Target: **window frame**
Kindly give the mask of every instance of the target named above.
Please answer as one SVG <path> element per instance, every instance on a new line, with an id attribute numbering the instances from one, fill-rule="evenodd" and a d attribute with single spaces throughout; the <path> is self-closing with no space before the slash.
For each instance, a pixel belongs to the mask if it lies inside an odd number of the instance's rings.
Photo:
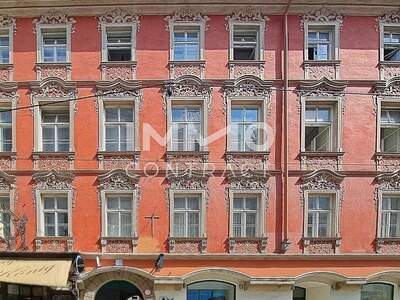
<path id="1" fill-rule="evenodd" d="M 3 147 L 4 146 L 0 145 L 0 153 L 9 152 L 16 152 L 16 113 L 17 101 L 5 101 L 3 100 L 1 104 L 0 102 L 0 110 L 11 109 L 12 109 L 11 114 L 11 125 L 12 143 L 11 150 L 9 151 L 2 151 Z"/>
<path id="2" fill-rule="evenodd" d="M 399 191 L 391 190 L 384 190 L 380 189 L 376 192 L 378 193 L 377 214 L 377 216 L 376 237 L 379 239 L 399 239 L 400 235 L 396 237 L 384 237 L 381 235 L 382 229 L 382 214 L 383 208 L 382 210 L 383 201 L 383 197 L 388 196 L 396 196 L 400 197 L 400 195 Z"/>
<path id="3" fill-rule="evenodd" d="M 229 61 L 236 62 L 255 62 L 264 61 L 265 41 L 265 26 L 266 26 L 264 21 L 242 21 L 230 19 L 228 24 L 229 28 Z M 257 49 L 254 60 L 234 60 L 234 34 L 235 26 L 251 26 L 258 27 L 258 32 Z"/>
<path id="4" fill-rule="evenodd" d="M 379 31 L 380 47 L 380 51 L 379 58 L 381 63 L 389 63 L 391 62 L 400 64 L 400 60 L 391 61 L 389 60 L 385 60 L 384 57 L 384 51 L 385 45 L 384 40 L 385 28 L 390 27 L 393 29 L 396 28 L 397 31 L 400 35 L 400 24 L 398 23 L 394 23 L 380 22 L 379 25 Z"/>
<path id="5" fill-rule="evenodd" d="M 0 29 L 0 31 L 8 31 L 7 35 L 9 40 L 9 44 L 8 48 L 9 52 L 9 61 L 6 63 L 0 63 L 0 66 L 5 65 L 12 65 L 13 63 L 13 40 L 14 30 L 13 26 L 1 26 Z"/>
<path id="6" fill-rule="evenodd" d="M 390 290 L 392 291 L 391 296 L 391 300 L 394 300 L 395 290 L 395 285 L 393 283 L 387 282 L 383 282 L 377 281 L 379 282 L 367 282 L 367 283 L 362 285 L 361 287 L 360 294 L 360 298 L 362 295 L 362 287 L 365 285 L 370 285 L 377 284 L 391 286 L 392 289 Z"/>
<path id="7" fill-rule="evenodd" d="M 178 62 L 182 63 L 187 62 L 196 62 L 205 60 L 205 35 L 206 25 L 204 21 L 184 21 L 174 20 L 170 19 L 168 24 L 170 36 L 169 46 L 170 48 L 169 53 L 169 57 L 170 61 Z M 188 27 L 199 27 L 199 60 L 175 60 L 174 53 L 174 34 L 177 28 L 181 28 Z"/>
<path id="8" fill-rule="evenodd" d="M 343 109 L 343 105 L 342 100 L 338 97 L 301 97 L 301 135 L 300 152 L 317 152 L 315 151 L 310 151 L 306 150 L 305 140 L 306 122 L 305 118 L 306 108 L 308 106 L 327 107 L 331 107 L 331 128 L 330 133 L 331 137 L 330 146 L 330 150 L 324 151 L 316 151 L 320 153 L 343 152 L 342 145 L 343 117 L 342 114 Z"/>
<path id="9" fill-rule="evenodd" d="M 108 98 L 98 97 L 98 105 L 99 109 L 98 114 L 98 126 L 99 130 L 98 151 L 101 152 L 131 152 L 140 151 L 139 124 L 139 105 L 134 98 L 120 98 L 106 97 Z M 134 129 L 133 131 L 134 135 L 132 140 L 133 142 L 133 149 L 125 151 L 110 151 L 106 150 L 106 119 L 105 115 L 106 111 L 106 107 L 122 107 L 120 106 L 132 107 L 133 111 L 133 123 Z"/>
<path id="10" fill-rule="evenodd" d="M 305 190 L 304 193 L 304 201 L 303 224 L 303 237 L 307 239 L 321 239 L 340 238 L 340 222 L 339 209 L 340 211 L 339 195 L 340 191 L 334 190 Z M 330 195 L 331 197 L 332 206 L 331 225 L 331 236 L 322 237 L 308 236 L 308 215 L 309 211 L 308 207 L 310 195 Z"/>
<path id="11" fill-rule="evenodd" d="M 265 238 L 267 233 L 266 224 L 266 200 L 267 198 L 266 191 L 262 190 L 245 190 L 229 189 L 229 239 L 254 239 Z M 233 222 L 234 206 L 234 200 L 237 196 L 242 197 L 247 197 L 256 196 L 258 200 L 258 215 L 256 227 L 256 233 L 255 237 L 235 237 L 234 234 Z"/>
<path id="12" fill-rule="evenodd" d="M 382 110 L 396 110 L 400 111 L 400 108 L 399 97 L 384 97 L 382 98 L 378 97 L 376 101 L 377 110 L 376 111 L 376 152 L 379 153 L 395 153 L 400 155 L 400 151 L 398 152 L 385 152 L 381 144 L 381 116 Z"/>
<path id="13" fill-rule="evenodd" d="M 200 283 L 215 282 L 225 284 L 231 286 L 233 290 L 233 300 L 235 300 L 237 299 L 236 295 L 237 291 L 237 287 L 236 284 L 233 283 L 228 281 L 216 280 L 210 279 L 208 280 L 199 280 L 188 283 L 186 289 L 186 298 L 184 299 L 188 299 L 189 290 L 190 286 L 195 284 Z"/>
<path id="14" fill-rule="evenodd" d="M 70 64 L 71 62 L 71 42 L 72 24 L 68 23 L 66 24 L 37 24 L 36 27 L 36 45 L 37 63 L 50 64 Z M 42 35 L 43 37 L 42 30 L 44 29 L 65 29 L 66 31 L 66 61 L 64 62 L 45 62 L 43 58 L 43 45 L 44 47 Z"/>
<path id="15" fill-rule="evenodd" d="M 9 199 L 9 207 L 10 211 L 14 211 L 15 209 L 15 190 L 13 189 L 8 190 L 10 191 L 0 191 L 0 196 L 1 198 L 5 197 Z M 14 224 L 12 218 L 12 216 L 10 216 L 10 236 L 5 235 L 4 237 L 7 239 L 8 238 L 13 238 L 15 235 L 15 229 Z M 0 208 L 0 214 L 4 213 L 1 210 L 1 206 Z"/>
<path id="16" fill-rule="evenodd" d="M 169 216 L 170 220 L 169 235 L 170 238 L 181 239 L 197 239 L 206 237 L 206 207 L 206 199 L 207 190 L 185 190 L 169 189 L 168 193 L 169 199 Z M 200 196 L 199 225 L 199 237 L 180 237 L 176 236 L 174 228 L 174 212 L 175 214 L 174 204 L 176 195 L 183 197 L 187 197 L 191 195 L 196 196 Z"/>
<path id="17" fill-rule="evenodd" d="M 335 61 L 340 59 L 340 25 L 336 22 L 323 22 L 323 23 L 315 21 L 309 21 L 304 23 L 304 42 L 303 57 L 304 61 L 313 62 L 326 62 Z M 327 32 L 327 31 L 332 32 L 333 37 L 331 45 L 331 55 L 330 59 L 324 60 L 308 60 L 308 45 L 309 47 L 308 35 L 310 31 Z"/>
<path id="18" fill-rule="evenodd" d="M 138 190 L 100 190 L 101 204 L 101 237 L 106 239 L 121 238 L 133 238 L 137 237 L 137 212 Z M 107 207 L 108 195 L 130 195 L 132 200 L 132 226 L 131 230 L 132 236 L 124 236 L 123 235 L 117 236 L 109 236 L 107 233 L 107 211 L 108 213 Z"/>
<path id="19" fill-rule="evenodd" d="M 135 22 L 133 23 L 101 23 L 101 62 L 104 63 L 124 63 L 135 62 L 136 60 L 136 50 L 137 28 L 137 23 Z M 107 35 L 107 28 L 109 27 L 131 27 L 131 60 L 129 61 L 109 61 L 108 58 Z"/>
<path id="20" fill-rule="evenodd" d="M 73 236 L 72 225 L 72 213 L 73 191 L 69 190 L 36 190 L 36 200 L 37 198 L 36 204 L 37 224 L 36 233 L 37 237 L 42 238 L 50 238 L 52 239 L 63 238 L 67 239 Z M 67 202 L 68 224 L 68 235 L 64 236 L 46 236 L 44 228 L 44 196 L 59 196 L 63 195 L 67 197 Z"/>
<path id="21" fill-rule="evenodd" d="M 246 239 L 258 238 L 261 237 L 263 224 L 261 208 L 261 193 L 234 193 L 232 201 L 232 211 L 231 215 L 232 217 L 230 220 L 231 226 L 231 232 L 232 238 L 239 239 L 243 238 Z M 235 199 L 240 198 L 246 199 L 250 197 L 256 197 L 257 201 L 257 210 L 241 209 L 235 209 L 234 206 Z M 247 229 L 246 222 L 248 213 L 253 213 L 256 212 L 255 236 L 253 237 L 247 236 L 246 229 Z M 240 212 L 241 216 L 245 215 L 241 228 L 241 232 L 240 236 L 235 236 L 234 233 L 235 231 L 233 222 L 234 218 L 234 214 Z"/>

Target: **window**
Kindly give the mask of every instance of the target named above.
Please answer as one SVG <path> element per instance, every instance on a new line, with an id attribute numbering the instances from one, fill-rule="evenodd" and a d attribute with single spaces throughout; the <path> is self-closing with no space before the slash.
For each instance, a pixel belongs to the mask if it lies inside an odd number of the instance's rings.
<path id="1" fill-rule="evenodd" d="M 334 219 L 333 213 L 334 209 L 334 203 L 332 195 L 322 194 L 311 194 L 308 196 L 307 223 L 307 237 L 330 237 L 334 236 L 334 227 L 333 223 Z"/>
<path id="2" fill-rule="evenodd" d="M 383 42 L 383 51 L 384 51 L 383 55 L 384 61 L 400 61 L 400 29 L 399 27 L 391 29 L 390 27 L 385 27 Z"/>
<path id="3" fill-rule="evenodd" d="M 68 199 L 67 195 L 43 195 L 42 198 L 43 204 L 44 236 L 53 237 L 68 236 L 69 232 L 68 227 Z"/>
<path id="4" fill-rule="evenodd" d="M 380 136 L 381 140 L 381 150 L 384 152 L 400 152 L 400 110 L 392 109 L 382 109 L 381 112 Z"/>
<path id="5" fill-rule="evenodd" d="M 113 194 L 107 194 L 106 197 L 106 235 L 109 237 L 129 237 L 133 236 L 133 202 L 132 195 L 127 194 L 123 195 Z"/>
<path id="6" fill-rule="evenodd" d="M 10 210 L 10 200 L 9 196 L 0 195 L 0 238 L 11 236 L 11 214 L 9 210 Z"/>
<path id="7" fill-rule="evenodd" d="M 293 300 L 306 300 L 306 289 L 304 288 L 298 287 L 296 286 L 293 291 Z"/>
<path id="8" fill-rule="evenodd" d="M 53 63 L 62 62 L 67 62 L 67 28 L 41 28 L 40 31 L 41 35 L 40 39 L 41 47 L 41 62 Z"/>
<path id="9" fill-rule="evenodd" d="M 173 51 L 173 60 L 180 61 L 194 61 L 200 59 L 200 26 L 174 26 L 173 39 L 172 43 Z"/>
<path id="10" fill-rule="evenodd" d="M 132 26 L 111 26 L 106 28 L 106 33 L 107 61 L 129 61 L 133 60 L 132 57 Z"/>
<path id="11" fill-rule="evenodd" d="M 395 238 L 400 237 L 400 196 L 383 195 L 382 199 L 381 210 L 381 220 L 380 237 L 385 238 Z"/>
<path id="12" fill-rule="evenodd" d="M 248 107 L 234 106 L 231 110 L 231 127 L 229 131 L 231 135 L 231 151 L 258 151 L 258 144 L 260 144 L 260 113 L 258 107 Z"/>
<path id="13" fill-rule="evenodd" d="M 260 60 L 260 37 L 259 39 L 260 32 L 260 26 L 256 25 L 234 25 L 233 30 L 233 41 L 232 45 L 233 51 L 233 60 Z"/>
<path id="14" fill-rule="evenodd" d="M 361 291 L 361 300 L 393 300 L 394 289 L 393 286 L 394 285 L 382 283 L 372 283 L 370 284 L 366 284 L 362 286 Z"/>
<path id="15" fill-rule="evenodd" d="M 306 106 L 305 113 L 305 151 L 330 151 L 332 148 L 332 108 L 325 106 Z"/>
<path id="16" fill-rule="evenodd" d="M 10 33 L 8 29 L 1 29 L 0 32 L 0 64 L 9 64 L 11 61 L 10 55 L 11 53 L 11 48 Z"/>
<path id="17" fill-rule="evenodd" d="M 69 134 L 70 130 L 69 125 L 69 114 L 68 110 L 45 110 L 43 109 L 41 113 L 42 139 L 42 150 L 46 152 L 64 152 L 69 151 L 70 142 L 70 138 Z"/>
<path id="18" fill-rule="evenodd" d="M 134 151 L 134 110 L 133 105 L 109 106 L 106 105 L 105 110 L 105 151 Z"/>
<path id="19" fill-rule="evenodd" d="M 200 237 L 201 201 L 199 195 L 174 195 L 173 220 L 174 224 L 173 229 L 173 237 Z"/>
<path id="20" fill-rule="evenodd" d="M 188 285 L 187 290 L 187 300 L 229 300 L 235 300 L 235 286 L 231 284 L 223 282 L 213 281 L 201 281 L 203 282 L 198 282 Z"/>
<path id="21" fill-rule="evenodd" d="M 333 41 L 334 31 L 332 30 L 314 28 L 310 27 L 308 31 L 307 41 L 308 47 L 308 60 L 329 60 L 333 59 L 333 50 L 334 52 Z"/>
<path id="22" fill-rule="evenodd" d="M 257 196 L 234 196 L 233 203 L 233 221 L 232 219 L 233 227 L 233 237 L 253 238 L 260 234 L 258 229 L 259 219 L 259 200 Z"/>
<path id="23" fill-rule="evenodd" d="M 12 149 L 12 112 L 10 111 L 2 111 L 4 112 L 0 112 L 0 151 L 11 151 Z M 1 111 L 4 108 L 0 108 Z"/>
<path id="24" fill-rule="evenodd" d="M 196 106 L 172 106 L 172 151 L 200 151 L 201 131 L 201 124 L 202 118 L 201 111 L 200 107 Z"/>

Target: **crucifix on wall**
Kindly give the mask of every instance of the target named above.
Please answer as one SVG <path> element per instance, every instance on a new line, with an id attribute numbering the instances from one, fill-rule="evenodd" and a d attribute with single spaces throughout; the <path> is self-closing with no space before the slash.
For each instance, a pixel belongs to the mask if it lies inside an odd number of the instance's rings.
<path id="1" fill-rule="evenodd" d="M 151 216 L 147 216 L 144 218 L 150 220 L 151 224 L 151 236 L 154 237 L 154 223 L 155 221 L 160 219 L 160 217 L 155 215 L 155 212 L 153 212 Z"/>

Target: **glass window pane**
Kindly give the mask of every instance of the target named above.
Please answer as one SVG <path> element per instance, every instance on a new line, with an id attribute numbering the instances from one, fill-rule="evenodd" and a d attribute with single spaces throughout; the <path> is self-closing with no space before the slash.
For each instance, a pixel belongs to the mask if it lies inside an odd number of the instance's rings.
<path id="1" fill-rule="evenodd" d="M 200 204 L 200 199 L 197 197 L 188 197 L 187 200 L 188 209 L 195 210 L 199 210 L 200 207 L 199 202 Z"/>
<path id="2" fill-rule="evenodd" d="M 120 111 L 120 121 L 127 122 L 133 122 L 133 109 L 132 107 L 130 108 L 121 108 Z"/>
<path id="3" fill-rule="evenodd" d="M 107 215 L 107 235 L 110 236 L 119 236 L 119 215 L 118 213 L 114 213 L 108 212 Z"/>
<path id="4" fill-rule="evenodd" d="M 57 208 L 60 209 L 67 209 L 68 207 L 68 203 L 67 198 L 57 198 Z"/>
<path id="5" fill-rule="evenodd" d="M 256 210 L 258 205 L 258 201 L 257 197 L 250 197 L 246 198 L 246 208 L 252 210 Z"/>
<path id="6" fill-rule="evenodd" d="M 242 198 L 234 198 L 233 205 L 234 209 L 243 209 L 244 207 L 244 199 Z"/>
<path id="7" fill-rule="evenodd" d="M 0 122 L 5 123 L 11 123 L 12 121 L 12 112 L 10 111 L 1 111 L 0 114 Z M 2 110 L 4 110 L 3 108 Z"/>
<path id="8" fill-rule="evenodd" d="M 243 121 L 244 119 L 244 112 L 242 108 L 232 108 L 231 113 L 231 121 L 235 122 L 236 121 Z"/>
<path id="9" fill-rule="evenodd" d="M 132 215 L 131 213 L 127 213 L 123 212 L 125 213 L 121 213 L 122 230 L 121 235 L 122 236 L 131 236 L 132 234 Z"/>
<path id="10" fill-rule="evenodd" d="M 176 197 L 174 200 L 174 208 L 177 209 L 185 209 L 186 207 L 186 202 L 185 198 Z"/>
<path id="11" fill-rule="evenodd" d="M 47 197 L 45 197 L 44 200 L 44 209 L 55 209 L 55 198 Z"/>
<path id="12" fill-rule="evenodd" d="M 185 109 L 183 108 L 173 108 L 172 111 L 172 121 L 184 121 L 186 120 L 186 116 Z"/>
<path id="13" fill-rule="evenodd" d="M 245 111 L 245 121 L 252 121 L 257 122 L 258 120 L 258 109 L 256 108 L 247 108 Z"/>
<path id="14" fill-rule="evenodd" d="M 107 122 L 118 121 L 118 108 L 112 108 L 110 107 L 105 109 L 106 116 L 106 120 Z"/>
<path id="15" fill-rule="evenodd" d="M 107 196 L 107 209 L 119 209 L 119 201 L 118 197 L 113 197 L 109 196 L 108 198 Z"/>
<path id="16" fill-rule="evenodd" d="M 122 197 L 120 198 L 121 204 L 120 203 L 121 209 L 126 210 L 132 210 L 132 199 L 129 197 Z"/>
<path id="17" fill-rule="evenodd" d="M 201 120 L 201 116 L 200 109 L 189 108 L 187 112 L 187 120 L 190 121 L 195 121 L 200 122 Z"/>
<path id="18" fill-rule="evenodd" d="M 305 119 L 306 121 L 315 122 L 317 118 L 316 117 L 316 108 L 312 107 L 306 107 L 305 114 Z"/>
<path id="19" fill-rule="evenodd" d="M 328 196 L 320 196 L 319 199 L 319 207 L 320 209 L 329 210 L 330 208 L 330 197 Z"/>
<path id="20" fill-rule="evenodd" d="M 328 108 L 318 108 L 318 112 L 317 121 L 320 122 L 329 122 L 330 120 L 330 109 Z"/>
<path id="21" fill-rule="evenodd" d="M 361 300 L 393 300 L 393 285 L 380 283 L 373 283 L 369 284 L 366 284 L 362 286 L 361 293 Z"/>

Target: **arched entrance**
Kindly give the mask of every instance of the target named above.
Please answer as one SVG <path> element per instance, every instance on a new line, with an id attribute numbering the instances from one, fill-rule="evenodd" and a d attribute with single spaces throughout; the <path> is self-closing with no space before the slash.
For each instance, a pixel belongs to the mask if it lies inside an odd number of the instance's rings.
<path id="1" fill-rule="evenodd" d="M 100 288 L 96 294 L 95 300 L 111 300 L 109 299 L 118 300 L 141 300 L 143 299 L 142 295 L 140 291 L 136 286 L 129 282 L 122 280 L 114 280 L 107 283 Z"/>

